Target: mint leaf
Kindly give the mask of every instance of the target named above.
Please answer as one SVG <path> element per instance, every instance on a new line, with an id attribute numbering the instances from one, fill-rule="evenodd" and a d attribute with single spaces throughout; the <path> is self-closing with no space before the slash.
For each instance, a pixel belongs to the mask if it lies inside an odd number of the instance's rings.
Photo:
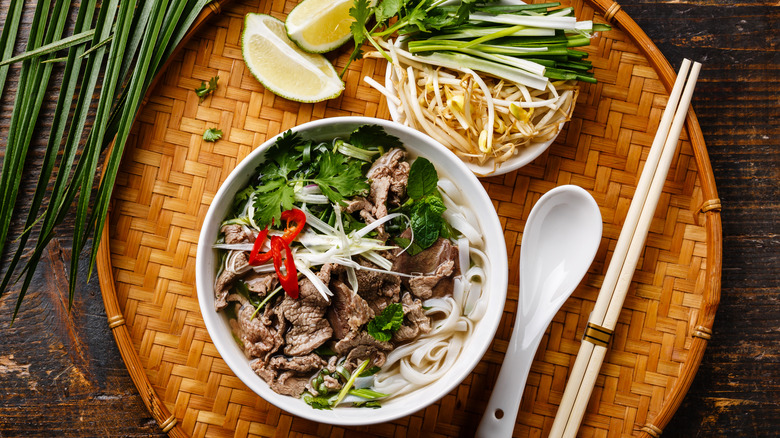
<path id="1" fill-rule="evenodd" d="M 376 316 L 368 323 L 367 328 L 368 333 L 377 340 L 385 342 L 390 340 L 394 332 L 400 328 L 403 322 L 404 313 L 401 303 L 391 303 L 378 315 Z"/>
<path id="2" fill-rule="evenodd" d="M 223 133 L 221 130 L 214 128 L 209 128 L 204 132 L 203 137 L 204 141 L 211 142 L 215 142 L 223 137 Z"/>
<path id="3" fill-rule="evenodd" d="M 195 93 L 199 98 L 199 102 L 203 102 L 207 96 L 217 89 L 217 84 L 220 77 L 216 76 L 211 78 L 207 84 L 202 81 L 200 87 L 195 88 Z"/>
<path id="4" fill-rule="evenodd" d="M 418 199 L 431 194 L 437 191 L 438 175 L 434 166 L 430 161 L 422 157 L 418 157 L 412 164 L 410 168 L 407 190 L 407 195 L 413 199 Z"/>
<path id="5" fill-rule="evenodd" d="M 386 149 L 403 146 L 402 142 L 396 137 L 385 132 L 383 128 L 377 125 L 363 125 L 352 132 L 349 139 L 349 143 L 356 147 L 368 150 L 376 150 L 382 147 Z"/>
<path id="6" fill-rule="evenodd" d="M 434 244 L 439 237 L 444 221 L 442 214 L 446 209 L 441 199 L 435 196 L 431 195 L 414 204 L 412 208 L 411 223 L 415 241 L 420 247 L 427 248 Z"/>

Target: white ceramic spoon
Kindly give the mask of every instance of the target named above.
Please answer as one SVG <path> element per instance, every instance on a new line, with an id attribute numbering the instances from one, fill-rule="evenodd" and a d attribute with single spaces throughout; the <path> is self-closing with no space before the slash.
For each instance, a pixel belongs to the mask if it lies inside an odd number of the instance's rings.
<path id="1" fill-rule="evenodd" d="M 580 282 L 591 264 L 600 243 L 602 232 L 602 220 L 597 203 L 584 189 L 573 185 L 564 185 L 551 190 L 543 195 L 532 209 L 523 232 L 519 268 L 520 275 L 518 309 L 511 339 L 494 389 L 476 433 L 476 437 L 485 438 L 511 437 L 522 395 L 535 353 L 547 327 L 561 306 Z"/>

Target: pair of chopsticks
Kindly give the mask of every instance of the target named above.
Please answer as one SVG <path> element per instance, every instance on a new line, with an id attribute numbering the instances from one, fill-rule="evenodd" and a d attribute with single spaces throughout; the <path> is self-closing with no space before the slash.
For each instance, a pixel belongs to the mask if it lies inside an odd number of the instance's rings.
<path id="1" fill-rule="evenodd" d="M 550 437 L 574 437 L 577 433 L 607 350 L 607 345 L 614 329 L 646 239 L 679 139 L 686 117 L 701 64 L 685 59 L 681 66 L 640 178 L 623 227 L 620 234 L 595 305 L 587 324 L 583 340 L 573 367 L 551 430 Z"/>

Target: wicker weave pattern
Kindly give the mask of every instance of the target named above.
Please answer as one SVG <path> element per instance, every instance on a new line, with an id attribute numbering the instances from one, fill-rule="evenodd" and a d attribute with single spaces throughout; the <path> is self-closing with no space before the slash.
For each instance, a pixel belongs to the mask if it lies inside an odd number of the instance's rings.
<path id="1" fill-rule="evenodd" d="M 232 167 L 265 139 L 295 125 L 318 118 L 346 115 L 390 117 L 381 96 L 361 80 L 366 75 L 383 82 L 385 62 L 370 59 L 353 64 L 345 77 L 347 88 L 340 98 L 311 106 L 276 98 L 251 77 L 241 58 L 240 39 L 244 13 L 261 11 L 284 19 L 296 1 L 238 3 L 223 7 L 222 15 L 198 33 L 163 75 L 137 119 L 118 178 L 110 220 L 110 275 L 103 294 L 114 294 L 122 313 L 107 311 L 113 327 L 127 328 L 133 346 L 122 354 L 137 354 L 139 368 L 128 362 L 131 374 L 148 378 L 155 393 L 142 392 L 157 417 L 175 436 L 471 436 L 483 411 L 507 346 L 516 309 L 519 250 L 523 227 L 533 204 L 545 192 L 560 184 L 576 184 L 590 191 L 600 206 L 604 222 L 604 239 L 588 276 L 555 318 L 543 340 L 529 377 L 514 436 L 539 436 L 549 430 L 587 321 L 668 94 L 655 71 L 626 34 L 618 28 L 592 41 L 591 54 L 599 84 L 583 85 L 573 119 L 548 152 L 520 171 L 483 180 L 504 226 L 510 263 L 510 287 L 504 317 L 493 345 L 475 371 L 457 389 L 430 408 L 391 423 L 361 428 L 343 428 L 317 424 L 278 410 L 245 387 L 228 369 L 209 339 L 199 311 L 194 285 L 196 241 L 209 203 Z M 710 239 L 698 210 L 706 201 L 694 151 L 685 131 L 658 207 L 643 254 L 581 430 L 582 436 L 638 435 L 643 427 L 649 431 L 683 372 L 696 333 L 706 333 L 708 327 L 696 327 L 705 307 Z M 220 77 L 218 90 L 202 104 L 192 90 L 216 74 Z M 223 141 L 204 143 L 202 133 L 211 126 L 224 130 Z M 575 1 L 580 20 L 595 16 L 591 7 Z M 342 52 L 335 65 L 338 70 L 348 55 Z"/>

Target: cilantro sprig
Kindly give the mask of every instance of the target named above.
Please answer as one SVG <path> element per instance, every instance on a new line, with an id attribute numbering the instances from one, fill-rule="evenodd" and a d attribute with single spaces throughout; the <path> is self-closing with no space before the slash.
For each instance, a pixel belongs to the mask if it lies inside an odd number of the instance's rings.
<path id="1" fill-rule="evenodd" d="M 207 84 L 202 81 L 200 86 L 194 90 L 196 94 L 199 98 L 199 102 L 203 102 L 207 96 L 217 89 L 217 87 L 219 78 L 220 77 L 216 76 L 211 78 Z"/>
<path id="2" fill-rule="evenodd" d="M 468 18 L 469 14 L 476 6 L 479 0 L 462 0 L 455 14 L 443 10 L 439 7 L 447 0 L 382 0 L 371 6 L 370 0 L 355 0 L 354 7 L 349 10 L 350 15 L 355 19 L 351 24 L 350 28 L 355 46 L 346 66 L 341 73 L 342 77 L 351 61 L 362 58 L 363 53 L 361 47 L 363 43 L 368 42 L 391 63 L 390 57 L 379 45 L 375 40 L 397 33 L 402 35 L 414 32 L 428 32 L 438 30 L 448 26 L 457 26 L 463 24 Z M 369 23 L 374 17 L 374 25 L 369 28 Z"/>
<path id="3" fill-rule="evenodd" d="M 213 128 L 209 128 L 204 132 L 203 137 L 204 141 L 209 142 L 215 142 L 223 137 L 223 131 L 219 129 Z"/>
<path id="4" fill-rule="evenodd" d="M 258 176 L 254 190 L 255 223 L 262 228 L 280 219 L 282 211 L 293 208 L 296 191 L 309 184 L 316 184 L 324 195 L 333 203 L 343 203 L 344 199 L 367 194 L 370 185 L 362 167 L 368 163 L 343 154 L 330 148 L 330 143 L 316 143 L 303 138 L 297 133 L 286 131 L 266 153 L 265 160 L 257 169 Z M 402 145 L 400 140 L 384 132 L 383 128 L 370 125 L 358 127 L 351 135 L 348 140 L 352 147 L 373 151 Z M 247 196 L 247 192 L 242 192 L 241 196 Z"/>

